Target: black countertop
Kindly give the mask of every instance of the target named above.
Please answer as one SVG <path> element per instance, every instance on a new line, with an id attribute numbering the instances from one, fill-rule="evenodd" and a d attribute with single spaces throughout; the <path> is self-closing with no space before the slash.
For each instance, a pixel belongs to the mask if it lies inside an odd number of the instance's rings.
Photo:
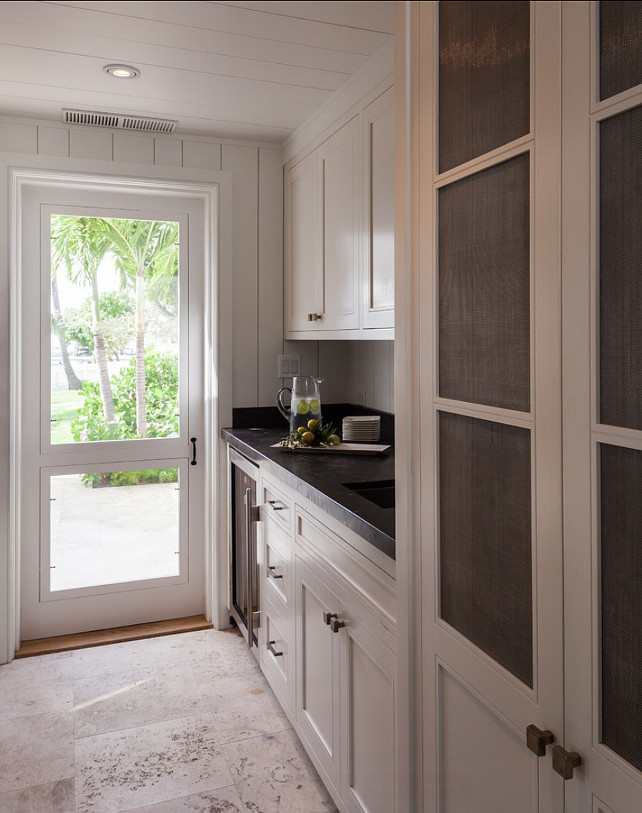
<path id="1" fill-rule="evenodd" d="M 252 461 L 265 465 L 275 476 L 305 498 L 315 504 L 390 557 L 395 559 L 395 527 L 394 508 L 382 508 L 348 488 L 343 484 L 371 481 L 394 480 L 394 456 L 392 448 L 385 453 L 373 456 L 340 454 L 336 452 L 307 453 L 271 447 L 287 434 L 287 428 L 235 428 L 222 430 L 223 438 Z"/>

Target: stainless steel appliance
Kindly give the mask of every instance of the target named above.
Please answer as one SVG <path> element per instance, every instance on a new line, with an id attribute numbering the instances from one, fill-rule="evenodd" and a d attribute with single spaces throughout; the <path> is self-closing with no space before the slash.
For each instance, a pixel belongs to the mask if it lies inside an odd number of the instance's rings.
<path id="1" fill-rule="evenodd" d="M 229 552 L 230 574 L 229 590 L 231 615 L 244 636 L 249 647 L 258 649 L 258 628 L 260 619 L 257 533 L 256 523 L 260 520 L 260 511 L 256 502 L 258 475 L 259 471 L 256 465 L 233 449 L 229 447 L 229 485 L 230 503 L 229 526 Z"/>

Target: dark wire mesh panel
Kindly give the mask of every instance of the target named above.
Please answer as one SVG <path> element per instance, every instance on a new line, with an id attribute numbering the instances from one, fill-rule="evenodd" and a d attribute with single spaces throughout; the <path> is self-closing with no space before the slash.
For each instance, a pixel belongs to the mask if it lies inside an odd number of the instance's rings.
<path id="1" fill-rule="evenodd" d="M 642 83 L 642 2 L 621 2 L 611 0 L 599 3 L 600 51 L 600 99 L 606 99 L 610 97 Z"/>
<path id="2" fill-rule="evenodd" d="M 642 451 L 606 445 L 600 446 L 601 492 L 601 639 L 602 684 L 601 693 L 601 741 L 638 770 L 642 769 Z"/>
<path id="3" fill-rule="evenodd" d="M 642 430 L 642 114 L 642 107 L 637 107 L 603 121 L 600 125 L 599 280 L 600 376 L 600 423 Z"/>
<path id="4" fill-rule="evenodd" d="M 448 623 L 529 687 L 533 686 L 532 617 L 531 483 L 530 430 L 447 413 L 439 414 L 440 580 L 440 616 Z"/>
<path id="5" fill-rule="evenodd" d="M 461 2 L 457 0 L 447 0 L 439 3 L 439 171 L 444 172 L 524 135 L 530 131 L 530 2 Z"/>
<path id="6" fill-rule="evenodd" d="M 439 190 L 439 393 L 441 397 L 523 411 L 530 409 L 530 252 L 529 155 L 525 154 L 461 180 Z"/>

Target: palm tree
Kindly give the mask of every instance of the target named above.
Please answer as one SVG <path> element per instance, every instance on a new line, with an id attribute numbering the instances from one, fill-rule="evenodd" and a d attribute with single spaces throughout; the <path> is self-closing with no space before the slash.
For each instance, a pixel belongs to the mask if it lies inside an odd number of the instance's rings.
<path id="1" fill-rule="evenodd" d="M 51 268 L 51 290 L 53 309 L 53 313 L 52 317 L 53 327 L 58 339 L 61 353 L 63 367 L 67 378 L 69 390 L 80 390 L 82 386 L 82 382 L 76 374 L 71 364 L 69 357 L 66 333 L 60 305 L 60 301 L 57 277 L 57 266 L 54 261 Z"/>
<path id="2" fill-rule="evenodd" d="M 105 221 L 101 218 L 77 216 L 55 215 L 52 219 L 51 239 L 52 243 L 52 258 L 56 266 L 65 265 L 70 281 L 80 282 L 91 285 L 92 312 L 92 326 L 95 356 L 99 372 L 99 386 L 105 419 L 109 426 L 115 424 L 115 410 L 108 368 L 108 360 L 104 337 L 101 328 L 98 280 L 97 273 L 101 262 L 112 246 L 106 235 Z"/>
<path id="3" fill-rule="evenodd" d="M 135 286 L 136 310 L 136 420 L 138 437 L 144 438 L 147 434 L 145 382 L 145 336 L 146 282 L 163 279 L 168 280 L 175 278 L 178 273 L 178 223 L 172 222 L 133 220 L 108 219 L 104 221 L 107 227 L 106 234 L 111 243 L 117 269 L 126 276 Z"/>

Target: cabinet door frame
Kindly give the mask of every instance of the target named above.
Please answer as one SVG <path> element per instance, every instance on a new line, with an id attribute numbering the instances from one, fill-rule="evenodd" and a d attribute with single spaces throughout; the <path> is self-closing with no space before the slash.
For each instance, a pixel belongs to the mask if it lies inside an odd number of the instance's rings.
<path id="1" fill-rule="evenodd" d="M 421 102 L 418 158 L 420 209 L 418 235 L 420 264 L 413 272 L 418 275 L 419 305 L 412 320 L 419 333 L 414 403 L 422 403 L 420 473 L 414 495 L 419 532 L 422 543 L 421 604 L 415 604 L 422 626 L 423 780 L 423 812 L 434 813 L 445 810 L 443 747 L 445 732 L 438 711 L 443 707 L 445 680 L 458 687 L 501 728 L 503 740 L 519 744 L 525 771 L 535 771 L 530 798 L 538 813 L 562 813 L 564 792 L 563 781 L 552 772 L 550 750 L 540 759 L 526 749 L 526 727 L 530 724 L 553 731 L 557 741 L 563 740 L 562 669 L 562 565 L 560 359 L 559 245 L 557 201 L 559 184 L 559 155 L 558 111 L 559 101 L 559 3 L 531 3 L 531 133 L 441 175 L 436 172 L 436 112 L 432 103 Z M 531 236 L 531 275 L 531 412 L 519 412 L 440 398 L 438 386 L 437 267 L 437 190 L 442 186 L 528 151 L 531 158 Z M 534 687 L 532 691 L 439 618 L 439 588 L 438 415 L 440 411 L 522 427 L 531 432 Z M 438 3 L 419 3 L 420 36 L 419 66 L 411 64 L 415 81 L 423 85 L 422 99 L 437 99 L 436 55 Z M 504 813 L 506 804 L 498 801 L 493 810 Z M 468 773 L 471 766 L 459 765 L 460 772 Z"/>
<path id="2" fill-rule="evenodd" d="M 307 608 L 304 596 L 306 590 L 316 598 L 321 608 L 338 616 L 342 610 L 339 598 L 327 584 L 308 554 L 295 545 L 294 561 L 296 618 L 295 641 L 296 676 L 295 681 L 295 713 L 300 735 L 304 740 L 312 760 L 330 785 L 334 796 L 339 796 L 341 763 L 340 680 L 340 636 L 333 633 L 329 626 L 322 625 L 321 634 L 327 634 L 330 643 L 331 661 L 329 669 L 330 685 L 315 688 L 330 692 L 331 714 L 332 718 L 329 744 L 324 741 L 307 709 L 307 697 L 309 685 L 304 662 L 307 644 L 305 630 Z M 318 681 L 320 676 L 316 675 L 313 680 Z M 324 623 L 318 619 L 319 626 Z"/>
<path id="3" fill-rule="evenodd" d="M 355 115 L 325 140 L 317 150 L 318 176 L 320 253 L 321 272 L 317 282 L 317 315 L 322 317 L 313 323 L 318 331 L 339 330 L 357 330 L 359 326 L 359 298 L 357 294 L 359 280 L 360 250 L 359 231 L 361 220 L 359 145 L 359 117 Z M 349 309 L 342 312 L 333 310 L 330 304 L 330 291 L 335 271 L 334 265 L 327 256 L 326 238 L 329 232 L 328 214 L 335 209 L 328 197 L 330 187 L 326 166 L 338 152 L 347 146 L 351 155 L 351 173 L 341 174 L 341 188 L 337 190 L 339 198 L 351 202 L 353 219 L 350 239 L 338 240 L 343 249 L 337 253 L 345 255 L 343 273 L 338 275 L 337 284 L 345 287 L 344 299 L 351 302 Z"/>
<path id="4" fill-rule="evenodd" d="M 379 307 L 374 303 L 373 278 L 375 259 L 374 208 L 373 178 L 376 165 L 373 140 L 374 128 L 378 120 L 387 114 L 391 115 L 391 137 L 394 137 L 394 87 L 393 85 L 365 107 L 361 114 L 362 176 L 362 221 L 361 228 L 362 240 L 361 281 L 361 324 L 364 329 L 394 329 L 394 260 L 390 266 L 390 284 L 393 288 L 392 301 Z M 386 198 L 392 202 L 394 200 L 392 179 L 394 160 L 394 155 L 392 147 L 389 155 L 390 185 Z M 394 224 L 391 218 L 390 227 L 390 236 L 392 243 L 391 255 L 394 254 L 393 228 Z"/>
<path id="5" fill-rule="evenodd" d="M 316 149 L 285 170 L 284 177 L 284 241 L 285 333 L 296 331 L 315 332 L 318 328 L 318 322 L 309 321 L 309 314 L 317 312 L 321 305 L 321 294 L 320 289 L 322 269 L 320 260 L 319 225 L 320 212 L 318 159 Z M 312 229 L 309 241 L 309 260 L 304 278 L 301 278 L 302 265 L 295 253 L 295 212 L 310 219 L 306 232 Z M 307 204 L 309 211 L 301 211 L 306 206 L 295 209 L 293 185 L 307 176 L 312 186 L 311 199 Z M 295 286 L 307 285 L 309 293 L 304 299 L 303 308 L 296 310 Z"/>
<path id="6" fill-rule="evenodd" d="M 563 377 L 565 478 L 564 483 L 565 593 L 565 645 L 566 749 L 579 752 L 583 762 L 575 781 L 567 783 L 567 810 L 596 813 L 637 813 L 640 808 L 642 777 L 635 768 L 601 742 L 601 646 L 599 445 L 604 444 L 642 450 L 642 432 L 599 423 L 599 127 L 602 120 L 642 104 L 640 86 L 599 101 L 599 41 L 598 2 L 583 2 L 563 4 L 563 30 L 568 33 L 563 42 L 563 210 L 563 278 L 564 340 Z"/>

